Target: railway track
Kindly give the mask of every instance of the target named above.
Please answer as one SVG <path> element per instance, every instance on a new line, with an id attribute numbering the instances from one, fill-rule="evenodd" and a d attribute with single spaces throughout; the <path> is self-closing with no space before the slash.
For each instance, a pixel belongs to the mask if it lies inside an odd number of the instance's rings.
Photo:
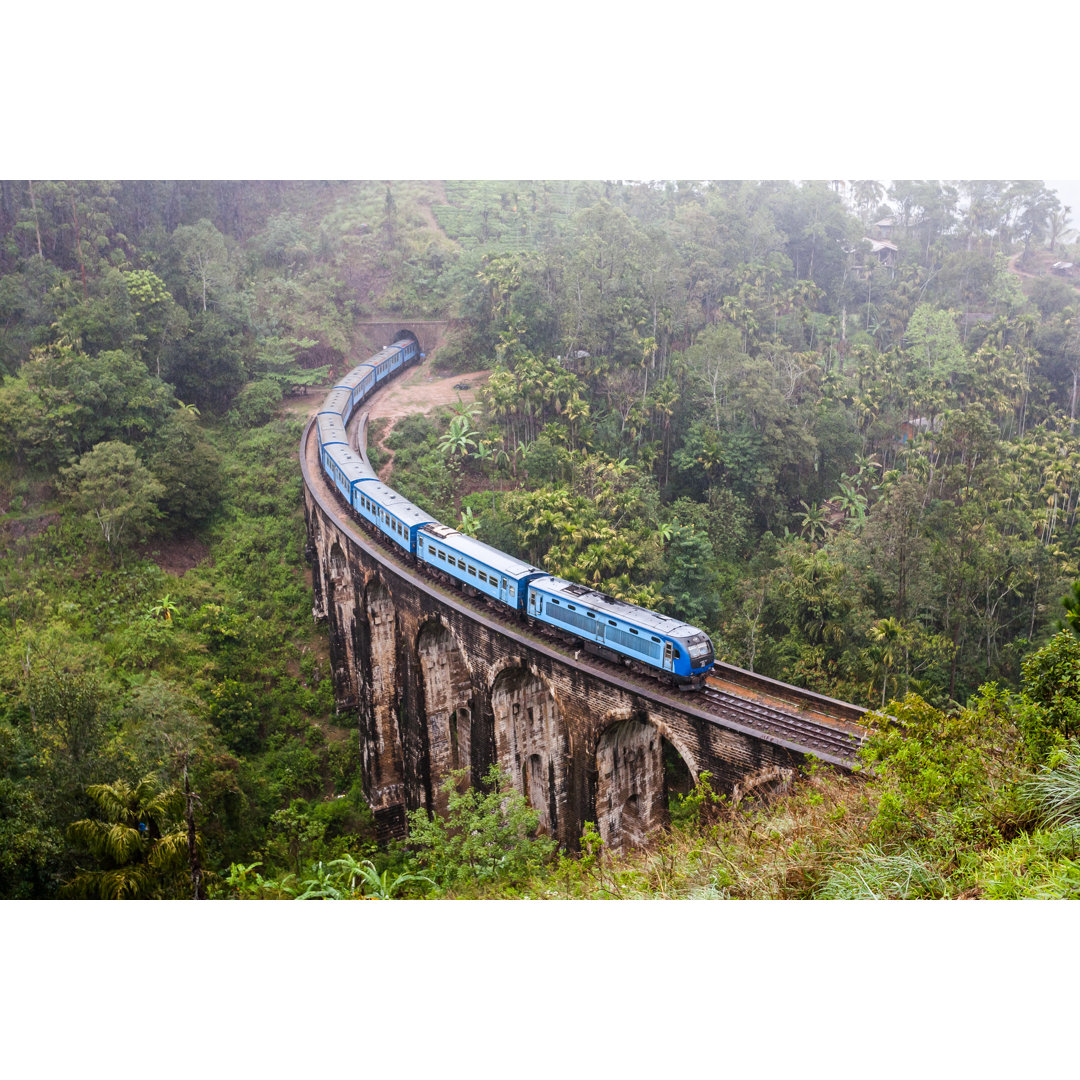
<path id="1" fill-rule="evenodd" d="M 855 763 L 858 750 L 866 742 L 866 730 L 855 724 L 840 726 L 817 717 L 802 715 L 756 699 L 746 698 L 708 684 L 701 695 L 718 717 L 736 721 L 741 725 L 781 739 L 786 743 L 804 747 L 815 755 Z"/>
<path id="2" fill-rule="evenodd" d="M 344 510 L 318 467 L 317 451 L 311 451 L 312 428 L 307 429 L 300 456 L 306 482 L 326 508 L 380 558 L 393 566 L 396 571 L 422 583 L 425 589 L 445 601 L 465 609 L 474 618 L 527 645 L 558 655 L 561 659 L 590 670 L 610 682 L 694 712 L 718 724 L 750 734 L 801 753 L 807 753 L 847 770 L 857 765 L 857 753 L 870 732 L 861 721 L 867 710 L 723 664 L 717 664 L 716 674 L 702 691 L 689 692 L 677 690 L 547 634 L 541 635 L 510 612 L 422 574 L 383 539 Z M 357 450 L 365 454 L 368 411 L 364 410 L 356 421 Z"/>

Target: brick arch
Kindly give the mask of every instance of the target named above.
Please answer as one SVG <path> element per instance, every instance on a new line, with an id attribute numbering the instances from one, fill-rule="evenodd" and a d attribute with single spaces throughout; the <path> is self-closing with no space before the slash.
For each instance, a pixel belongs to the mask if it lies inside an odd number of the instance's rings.
<path id="1" fill-rule="evenodd" d="M 412 330 L 406 329 L 401 329 L 394 332 L 392 341 L 395 343 L 400 340 L 407 339 L 414 341 L 420 351 L 424 351 L 419 338 Z"/>
<path id="2" fill-rule="evenodd" d="M 447 625 L 440 618 L 434 617 L 423 623 L 417 636 L 415 647 L 420 670 L 427 739 L 428 804 L 431 808 L 444 813 L 447 796 L 439 789 L 452 770 L 467 769 L 472 780 L 472 732 L 474 709 L 472 675 L 463 650 Z"/>
<path id="3" fill-rule="evenodd" d="M 596 745 L 596 820 L 604 845 L 612 849 L 644 846 L 653 833 L 669 824 L 668 806 L 673 790 L 685 790 L 687 780 L 694 782 L 693 757 L 680 750 L 674 741 L 667 737 L 663 728 L 644 712 L 617 718 L 602 731 Z M 668 776 L 675 765 L 675 785 Z"/>
<path id="4" fill-rule="evenodd" d="M 354 704 L 358 698 L 357 658 L 359 654 L 355 637 L 355 623 L 358 598 L 346 552 L 339 539 L 335 537 L 326 556 L 323 577 L 324 606 L 328 615 L 332 613 L 331 624 L 332 648 L 336 648 L 344 658 L 344 664 L 334 666 L 335 698 Z"/>
<path id="5" fill-rule="evenodd" d="M 348 565 L 346 556 L 340 542 L 335 539 L 328 556 L 328 574 L 331 584 L 340 585 L 346 578 L 348 571 Z"/>
<path id="6" fill-rule="evenodd" d="M 401 733 L 398 721 L 397 667 L 397 613 L 392 592 L 377 574 L 367 582 L 363 597 L 363 610 L 366 620 L 367 647 L 362 653 L 369 662 L 363 673 L 369 730 L 368 738 L 361 740 L 366 788 L 374 811 L 404 803 L 404 771 Z"/>
<path id="7" fill-rule="evenodd" d="M 525 666 L 508 666 L 499 671 L 491 683 L 490 700 L 494 723 L 496 760 L 540 816 L 540 829 L 558 837 L 567 820 L 567 735 L 559 704 L 548 681 Z"/>

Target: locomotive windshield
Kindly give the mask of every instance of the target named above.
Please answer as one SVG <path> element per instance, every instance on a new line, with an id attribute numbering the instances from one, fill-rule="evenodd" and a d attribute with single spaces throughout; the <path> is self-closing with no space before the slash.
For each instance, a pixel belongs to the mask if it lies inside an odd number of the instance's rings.
<path id="1" fill-rule="evenodd" d="M 693 636 L 688 639 L 687 644 L 689 653 L 692 659 L 711 658 L 713 654 L 711 641 L 706 634 L 701 633 Z"/>

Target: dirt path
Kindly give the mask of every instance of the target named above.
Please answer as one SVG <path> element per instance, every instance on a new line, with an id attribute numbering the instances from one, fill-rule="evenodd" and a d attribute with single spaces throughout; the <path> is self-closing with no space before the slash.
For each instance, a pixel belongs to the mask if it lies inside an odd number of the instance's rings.
<path id="1" fill-rule="evenodd" d="M 369 424 L 375 420 L 388 418 L 389 422 L 381 434 L 378 447 L 388 458 L 378 474 L 385 483 L 392 470 L 393 453 L 384 445 L 397 420 L 407 415 L 430 412 L 439 407 L 474 401 L 478 390 L 486 381 L 491 372 L 484 370 L 442 377 L 432 375 L 430 358 L 421 365 L 377 392 L 368 406 Z M 284 409 L 293 414 L 310 418 L 316 414 L 330 387 L 312 388 L 308 394 L 288 399 L 283 404 Z M 355 422 L 365 410 L 359 409 L 349 430 L 355 430 Z M 455 385 L 469 383 L 468 390 L 456 390 Z"/>
<path id="2" fill-rule="evenodd" d="M 429 202 L 418 202 L 418 209 L 425 220 L 436 233 L 445 236 L 433 212 L 433 204 L 444 204 L 448 202 L 442 180 L 434 183 L 435 191 L 433 199 Z"/>
<path id="3" fill-rule="evenodd" d="M 1020 268 L 1018 263 L 1024 252 L 1018 252 L 1009 257 L 1008 268 L 1025 282 L 1033 282 L 1042 278 L 1050 278 L 1061 281 L 1080 293 L 1080 281 L 1074 278 L 1055 276 L 1048 267 L 1058 258 L 1053 254 L 1043 250 L 1036 253 L 1037 272 L 1032 272 Z M 1022 284 L 1025 294 L 1030 294 L 1030 286 Z"/>
<path id="4" fill-rule="evenodd" d="M 1034 279 L 1042 275 L 1038 275 L 1019 269 L 1018 264 L 1018 260 L 1023 256 L 1023 251 L 1016 253 L 1009 258 L 1008 263 L 1009 270 L 1018 276 L 1030 279 Z"/>
<path id="5" fill-rule="evenodd" d="M 475 400 L 477 391 L 487 380 L 489 372 L 485 370 L 443 377 L 432 376 L 429 359 L 402 379 L 393 381 L 373 399 L 369 411 L 369 423 L 379 419 L 388 418 L 389 422 L 381 434 L 377 447 L 389 457 L 379 471 L 380 479 L 386 482 L 392 471 L 394 453 L 384 445 L 398 419 L 408 415 L 430 412 L 439 407 L 453 405 L 460 401 L 467 404 Z M 469 383 L 467 390 L 456 390 L 455 385 Z"/>

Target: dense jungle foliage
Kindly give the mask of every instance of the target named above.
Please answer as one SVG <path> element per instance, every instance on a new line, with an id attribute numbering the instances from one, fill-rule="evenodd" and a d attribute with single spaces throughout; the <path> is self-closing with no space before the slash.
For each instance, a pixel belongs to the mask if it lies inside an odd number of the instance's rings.
<path id="1" fill-rule="evenodd" d="M 0 896 L 822 896 L 1076 895 L 1080 885 L 1080 671 L 1078 570 L 1080 277 L 1054 263 L 1080 263 L 1068 209 L 1040 182 L 382 183 L 21 182 L 0 182 L 0 592 Z M 446 521 L 564 576 L 695 622 L 711 633 L 721 659 L 885 712 L 866 759 L 873 775 L 853 782 L 811 767 L 791 792 L 766 806 L 717 798 L 707 780 L 672 806 L 673 829 L 647 853 L 613 858 L 588 829 L 579 852 L 557 852 L 496 769 L 476 791 L 452 791 L 446 819 L 414 813 L 409 846 L 379 851 L 361 789 L 354 719 L 334 713 L 325 638 L 311 620 L 295 449 L 310 402 L 299 396 L 353 365 L 356 320 L 377 315 L 452 319 L 434 362 L 448 372 L 488 371 L 475 404 L 398 423 L 389 439 L 396 487 Z"/>

